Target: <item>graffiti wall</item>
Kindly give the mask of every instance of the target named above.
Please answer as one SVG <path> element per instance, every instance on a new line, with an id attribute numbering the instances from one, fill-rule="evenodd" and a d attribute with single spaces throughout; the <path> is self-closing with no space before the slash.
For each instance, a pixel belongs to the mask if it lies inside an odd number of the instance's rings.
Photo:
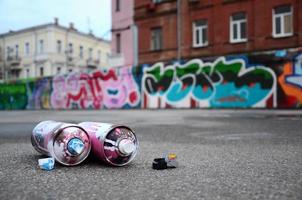
<path id="1" fill-rule="evenodd" d="M 107 109 L 116 108 L 131 108 L 138 107 L 140 102 L 140 91 L 137 83 L 135 82 L 131 73 L 131 69 L 122 68 L 119 70 L 110 70 L 107 72 L 97 71 L 90 73 L 92 74 L 83 73 L 64 75 L 60 75 L 53 78 L 52 83 L 52 87 L 53 89 L 50 96 L 50 101 L 53 109 L 94 109 L 109 108 Z"/>
<path id="2" fill-rule="evenodd" d="M 110 69 L 106 71 L 98 70 L 88 73 L 73 73 L 51 77 L 0 84 L 0 110 L 21 109 L 105 109 L 138 108 L 298 108 L 302 109 L 302 49 L 292 49 L 246 55 L 238 55 L 201 59 L 184 60 L 179 63 L 154 63 L 131 68 Z"/>
<path id="3" fill-rule="evenodd" d="M 240 58 L 232 59 L 228 60 L 224 57 L 220 57 L 213 62 L 204 62 L 199 59 L 194 59 L 182 65 L 173 65 L 164 67 L 163 63 L 157 63 L 151 67 L 144 70 L 143 87 L 144 93 L 144 103 L 145 107 L 191 107 L 194 105 L 201 107 L 208 107 L 212 108 L 221 107 L 265 107 L 269 98 L 275 95 L 276 87 L 276 80 L 274 72 L 270 69 L 263 66 L 249 66 L 244 59 Z"/>

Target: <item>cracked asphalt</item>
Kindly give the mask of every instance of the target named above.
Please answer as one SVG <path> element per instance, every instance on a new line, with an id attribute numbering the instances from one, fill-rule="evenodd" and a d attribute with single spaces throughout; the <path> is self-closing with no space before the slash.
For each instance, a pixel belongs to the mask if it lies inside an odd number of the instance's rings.
<path id="1" fill-rule="evenodd" d="M 81 111 L 0 111 L 0 199 L 116 199 L 283 199 L 302 199 L 302 110 L 199 110 L 182 109 L 178 110 L 125 110 Z M 94 121 L 124 124 L 134 129 L 140 142 L 140 147 L 138 155 L 132 163 L 124 167 L 110 167 L 90 158 L 81 165 L 73 167 L 67 167 L 56 164 L 55 169 L 51 171 L 44 171 L 38 168 L 38 159 L 43 157 L 32 148 L 30 141 L 30 137 L 33 127 L 40 121 L 49 119 L 68 122 L 78 123 L 82 121 Z M 177 153 L 179 168 L 164 170 L 153 170 L 151 166 L 154 158 L 160 157 L 167 152 Z"/>

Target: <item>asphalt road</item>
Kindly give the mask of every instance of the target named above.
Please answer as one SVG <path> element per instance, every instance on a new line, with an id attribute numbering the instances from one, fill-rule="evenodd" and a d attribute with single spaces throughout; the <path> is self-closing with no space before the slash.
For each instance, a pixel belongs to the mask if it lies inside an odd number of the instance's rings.
<path id="1" fill-rule="evenodd" d="M 235 110 L 116 110 L 114 111 L 26 111 L 0 112 L 0 199 L 139 199 L 269 199 L 302 199 L 302 111 Z M 49 119 L 68 122 L 97 121 L 125 124 L 134 129 L 140 142 L 140 151 L 136 158 L 130 165 L 123 167 L 110 167 L 91 159 L 77 167 L 68 167 L 57 165 L 53 171 L 44 171 L 38 168 L 37 161 L 41 156 L 32 147 L 30 141 L 30 134 L 37 122 Z M 178 156 L 179 168 L 159 171 L 151 169 L 152 160 L 157 157 L 161 157 L 165 152 L 175 152 Z"/>

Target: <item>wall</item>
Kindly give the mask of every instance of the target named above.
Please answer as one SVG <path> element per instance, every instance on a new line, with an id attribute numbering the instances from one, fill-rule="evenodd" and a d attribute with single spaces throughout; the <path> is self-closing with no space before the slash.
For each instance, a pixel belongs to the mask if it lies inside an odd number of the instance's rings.
<path id="1" fill-rule="evenodd" d="M 108 61 L 107 56 L 110 52 L 110 42 L 102 40 L 93 36 L 82 33 L 75 30 L 71 30 L 62 26 L 53 24 L 47 24 L 18 31 L 13 33 L 8 33 L 0 35 L 0 47 L 2 50 L 2 63 L 0 59 L 0 70 L 11 67 L 11 69 L 14 68 L 15 73 L 7 71 L 7 76 L 5 80 L 10 80 L 30 77 L 40 77 L 40 68 L 43 67 L 44 76 L 52 76 L 57 74 L 57 69 L 59 66 L 62 73 L 66 73 L 70 70 L 75 71 L 88 71 L 91 69 L 87 67 L 87 61 L 89 57 L 89 48 L 93 48 L 92 63 L 98 67 L 103 67 L 108 66 Z M 11 56 L 15 58 L 16 52 L 16 45 L 20 46 L 19 47 L 18 55 L 21 61 L 17 62 L 11 62 L 6 60 L 7 54 L 7 47 L 12 48 Z M 67 62 L 67 56 L 65 53 L 70 42 L 73 44 L 73 50 L 72 61 Z M 57 40 L 62 41 L 62 48 L 60 53 L 57 52 Z M 39 45 L 40 40 L 43 40 L 43 53 L 40 52 Z M 29 54 L 26 56 L 25 47 L 26 43 L 29 43 Z M 83 46 L 83 59 L 79 57 L 80 46 Z M 101 51 L 101 59 L 98 58 L 98 51 Z M 16 71 L 19 72 L 19 77 L 16 76 Z"/>
<path id="2" fill-rule="evenodd" d="M 133 14 L 134 0 L 120 0 L 120 10 L 116 12 L 116 0 L 112 0 L 112 6 L 111 10 L 112 16 L 112 29 L 113 31 L 111 45 L 111 49 L 113 56 L 118 53 L 116 48 L 117 44 L 116 39 L 116 34 L 120 33 L 121 39 L 121 51 L 120 53 L 123 58 L 123 64 L 117 66 L 115 65 L 111 67 L 130 66 L 132 66 L 134 62 L 134 41 L 133 28 L 132 26 L 134 25 L 133 18 Z"/>
<path id="3" fill-rule="evenodd" d="M 200 0 L 198 1 L 180 1 L 181 4 L 180 9 L 181 14 L 180 25 L 181 29 L 180 38 L 181 47 L 180 45 L 181 58 L 190 59 L 198 57 L 218 56 L 223 55 L 238 54 L 243 52 L 248 53 L 259 51 L 277 50 L 283 48 L 295 48 L 302 45 L 302 7 L 302 0 L 276 0 L 272 1 L 254 0 L 247 0 L 243 1 L 233 0 Z M 139 51 L 139 63 L 142 64 L 156 60 L 165 62 L 177 58 L 177 39 L 177 17 L 176 0 L 164 1 L 152 6 L 151 0 L 135 0 L 135 9 L 134 20 L 138 27 Z M 289 37 L 273 38 L 273 8 L 281 5 L 291 5 L 293 8 L 293 35 Z M 230 18 L 233 14 L 240 12 L 245 12 L 247 20 L 247 42 L 231 43 L 230 38 Z M 201 47 L 193 47 L 193 23 L 197 20 L 208 20 L 208 45 Z M 159 51 L 152 51 L 150 48 L 150 29 L 159 26 L 163 27 L 163 49 Z"/>
<path id="4" fill-rule="evenodd" d="M 89 73 L 73 73 L 51 77 L 0 84 L 0 110 L 19 109 L 106 109 L 129 108 L 291 108 L 302 108 L 302 48 L 241 55 L 225 56 L 203 59 L 195 58 L 178 64 L 172 63 L 157 63 L 130 68 L 112 69 L 108 71 L 96 71 Z"/>

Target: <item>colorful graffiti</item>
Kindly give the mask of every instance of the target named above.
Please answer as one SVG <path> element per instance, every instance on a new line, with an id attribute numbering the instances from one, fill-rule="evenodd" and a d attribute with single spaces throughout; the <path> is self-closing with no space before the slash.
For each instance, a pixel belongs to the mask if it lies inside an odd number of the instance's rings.
<path id="1" fill-rule="evenodd" d="M 261 66 L 248 67 L 244 59 L 237 58 L 237 59 L 226 60 L 224 57 L 220 57 L 213 62 L 203 63 L 201 60 L 197 59 L 192 60 L 182 65 L 173 65 L 164 67 L 164 63 L 157 63 L 144 71 L 143 86 L 146 92 L 144 102 L 155 97 L 161 97 L 161 101 L 164 101 L 171 106 L 171 105 L 178 104 L 182 101 L 187 102 L 191 99 L 198 102 L 202 100 L 204 107 L 251 107 L 258 105 L 262 102 L 266 102 L 273 93 L 275 88 L 275 79 L 274 72 L 268 68 Z"/>
<path id="2" fill-rule="evenodd" d="M 302 53 L 299 54 L 295 56 L 294 57 L 293 62 L 289 62 L 284 65 L 283 73 L 278 79 L 279 82 L 282 89 L 286 95 L 284 98 L 285 98 L 285 103 L 280 103 L 280 107 L 284 108 L 289 107 L 299 107 L 302 103 Z"/>
<path id="3" fill-rule="evenodd" d="M 54 109 L 88 109 L 113 108 L 134 107 L 138 105 L 140 100 L 140 93 L 136 83 L 134 81 L 131 74 L 127 68 L 123 68 L 118 71 L 110 70 L 108 72 L 96 71 L 91 74 L 83 73 L 73 73 L 66 76 L 62 75 L 54 77 L 52 87 L 53 87 L 53 91 L 51 95 L 51 104 Z"/>
<path id="4" fill-rule="evenodd" d="M 27 105 L 27 109 L 50 109 L 51 107 L 49 99 L 51 92 L 51 79 L 49 78 L 45 78 L 34 81 L 27 81 L 26 84 L 28 101 Z"/>
<path id="5" fill-rule="evenodd" d="M 0 84 L 0 110 L 21 109 L 104 109 L 139 108 L 256 108 L 302 108 L 302 48 L 283 50 L 246 55 L 238 55 L 210 58 L 206 60 L 196 59 L 185 61 L 180 64 L 157 63 L 130 68 L 111 69 L 106 71 L 98 70 L 88 73 L 73 73 L 51 77 L 17 81 Z"/>
<path id="6" fill-rule="evenodd" d="M 13 84 L 0 84 L 0 109 L 3 110 L 8 110 L 21 109 L 25 109 L 27 105 L 27 92 L 25 84 L 19 83 L 15 83 Z"/>

